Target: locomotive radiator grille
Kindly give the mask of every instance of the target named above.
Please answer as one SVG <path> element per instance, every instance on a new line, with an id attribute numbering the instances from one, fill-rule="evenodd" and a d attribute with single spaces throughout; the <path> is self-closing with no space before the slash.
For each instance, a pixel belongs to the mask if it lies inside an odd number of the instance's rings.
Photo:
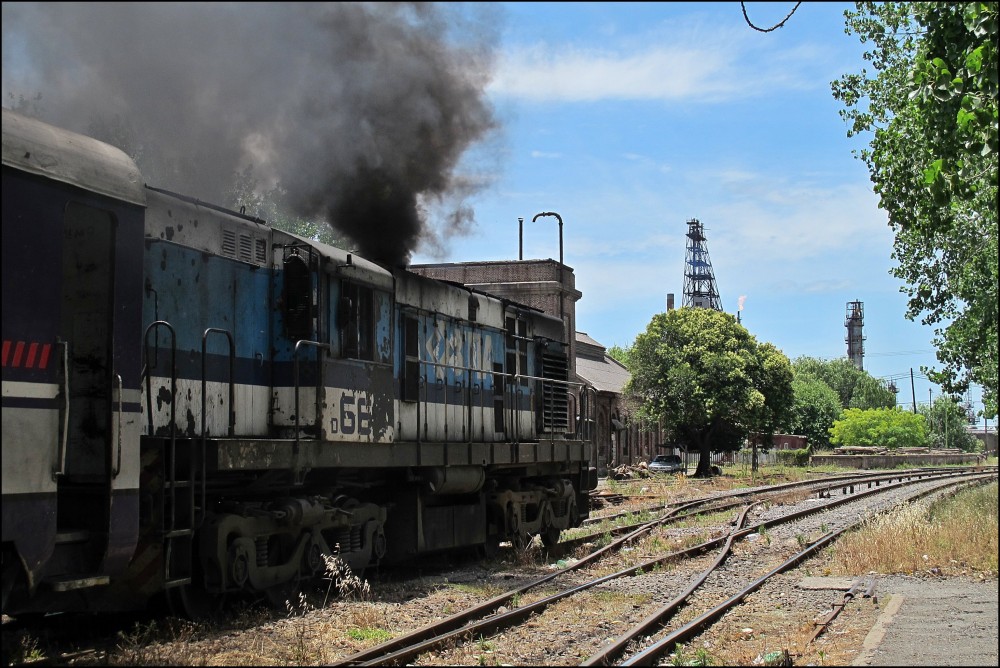
<path id="1" fill-rule="evenodd" d="M 569 427 L 568 412 L 568 391 L 565 383 L 568 379 L 568 360 L 566 355 L 544 350 L 542 354 L 542 378 L 560 381 L 559 383 L 542 382 L 542 420 L 541 431 L 551 433 L 566 433 Z"/>

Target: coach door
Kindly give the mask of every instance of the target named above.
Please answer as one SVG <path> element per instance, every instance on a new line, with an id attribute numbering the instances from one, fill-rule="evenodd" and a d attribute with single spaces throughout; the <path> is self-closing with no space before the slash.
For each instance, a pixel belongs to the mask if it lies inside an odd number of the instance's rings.
<path id="1" fill-rule="evenodd" d="M 58 477 L 57 542 L 62 543 L 89 543 L 89 554 L 103 556 L 109 539 L 111 516 L 110 503 L 113 469 L 121 455 L 117 428 L 121 419 L 112 402 L 112 392 L 117 388 L 112 356 L 115 218 L 109 212 L 72 202 L 67 205 L 63 231 L 61 312 L 59 324 L 62 406 L 60 443 L 61 473 Z M 96 570 L 97 562 L 88 566 Z"/>

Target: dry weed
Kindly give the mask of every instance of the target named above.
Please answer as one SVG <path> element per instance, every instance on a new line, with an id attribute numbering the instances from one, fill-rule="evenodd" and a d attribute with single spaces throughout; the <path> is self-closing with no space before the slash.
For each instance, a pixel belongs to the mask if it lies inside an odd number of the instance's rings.
<path id="1" fill-rule="evenodd" d="M 833 573 L 849 575 L 874 571 L 885 573 L 906 573 L 929 572 L 936 574 L 958 574 L 974 571 L 986 577 L 997 577 L 998 536 L 997 531 L 997 484 L 967 491 L 933 505 L 923 502 L 907 504 L 890 513 L 867 518 L 860 529 L 842 538 L 835 547 L 832 568 Z"/>

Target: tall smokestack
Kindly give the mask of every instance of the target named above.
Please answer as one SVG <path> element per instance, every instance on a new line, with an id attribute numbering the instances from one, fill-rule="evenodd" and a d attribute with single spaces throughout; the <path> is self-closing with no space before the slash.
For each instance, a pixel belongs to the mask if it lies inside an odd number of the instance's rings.
<path id="1" fill-rule="evenodd" d="M 859 301 L 847 302 L 847 312 L 845 322 L 847 333 L 846 340 L 848 358 L 859 370 L 863 370 L 864 345 L 863 326 L 863 302 Z"/>
<path id="2" fill-rule="evenodd" d="M 674 293 L 667 293 L 666 298 L 666 308 L 668 312 L 674 309 Z"/>
<path id="3" fill-rule="evenodd" d="M 459 172 L 459 161 L 469 148 L 489 137 L 499 127 L 485 90 L 492 74 L 498 21 L 489 5 L 410 3 L 3 3 L 3 99 L 28 100 L 20 111 L 118 145 L 135 158 L 149 183 L 218 204 L 233 207 L 234 175 L 239 173 L 255 195 L 282 199 L 282 209 L 312 221 L 330 222 L 356 243 L 359 253 L 388 264 L 405 264 L 419 244 L 440 251 L 450 235 L 466 233 L 474 219 L 467 199 L 489 183 Z"/>

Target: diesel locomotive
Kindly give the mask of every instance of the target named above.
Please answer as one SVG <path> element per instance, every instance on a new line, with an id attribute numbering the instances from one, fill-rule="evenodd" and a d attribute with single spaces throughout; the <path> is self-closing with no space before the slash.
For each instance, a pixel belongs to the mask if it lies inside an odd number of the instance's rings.
<path id="1" fill-rule="evenodd" d="M 266 221 L 147 185 L 135 163 L 118 148 L 3 109 L 2 602 L 4 614 L 137 609 L 162 594 L 180 611 L 197 616 L 232 593 L 264 597 L 279 603 L 334 556 L 359 573 L 374 565 L 399 563 L 423 554 L 469 548 L 493 555 L 503 541 L 521 545 L 536 535 L 549 545 L 589 515 L 589 493 L 597 481 L 586 431 L 590 392 L 573 381 L 563 322 L 535 309 L 462 286 L 428 278 L 273 228 Z"/>

